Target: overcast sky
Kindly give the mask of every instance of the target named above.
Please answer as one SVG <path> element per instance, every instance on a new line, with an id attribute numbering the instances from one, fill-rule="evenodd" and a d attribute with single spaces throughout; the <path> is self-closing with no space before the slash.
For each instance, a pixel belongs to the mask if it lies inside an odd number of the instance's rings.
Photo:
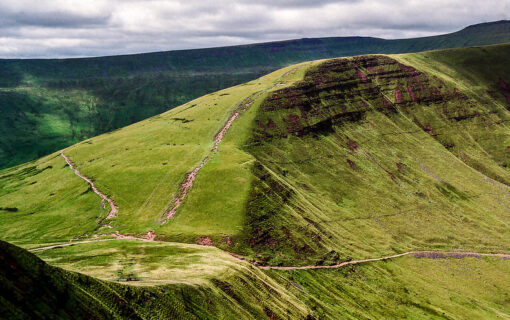
<path id="1" fill-rule="evenodd" d="M 472 24 L 510 18 L 510 0 L 342 0 L 338 1 L 328 0 L 210 0 L 142 1 L 126 0 L 0 0 L 0 57 L 5 58 L 94 56 L 230 45 L 308 37 L 343 36 L 355 35 L 394 38 L 425 36 L 455 31 Z"/>

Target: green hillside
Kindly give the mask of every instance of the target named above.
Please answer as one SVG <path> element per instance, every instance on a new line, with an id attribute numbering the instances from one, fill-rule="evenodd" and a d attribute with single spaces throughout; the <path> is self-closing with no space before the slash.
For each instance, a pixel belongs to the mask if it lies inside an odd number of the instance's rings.
<path id="1" fill-rule="evenodd" d="M 370 55 L 306 62 L 281 69 L 255 80 L 203 96 L 159 115 L 121 129 L 86 140 L 54 154 L 0 172 L 0 238 L 30 250 L 52 266 L 86 274 L 106 288 L 113 287 L 140 318 L 164 318 L 172 309 L 176 317 L 220 318 L 319 319 L 385 319 L 389 318 L 510 319 L 508 282 L 510 263 L 510 129 L 510 44 L 395 55 Z M 110 314 L 116 314 L 110 304 L 117 299 L 103 294 L 103 289 L 95 293 Z M 143 290 L 155 294 L 151 308 L 138 300 Z"/>
<path id="2" fill-rule="evenodd" d="M 510 41 L 510 24 L 507 20 L 471 26 L 454 33 L 438 36 L 412 39 L 390 40 L 366 37 L 325 38 L 293 40 L 241 46 L 164 52 L 119 56 L 77 59 L 54 59 L 0 60 L 0 109 L 3 113 L 0 123 L 0 169 L 35 159 L 93 136 L 119 128 L 163 112 L 205 94 L 248 81 L 270 72 L 286 66 L 309 60 L 374 53 L 401 53 L 446 48 L 493 44 Z"/>
<path id="3" fill-rule="evenodd" d="M 114 280 L 122 280 L 125 284 L 101 280 L 77 273 L 50 266 L 29 252 L 0 240 L 0 318 L 5 319 L 210 319 L 230 319 L 234 316 L 241 318 L 264 318 L 268 312 L 278 317 L 288 316 L 296 318 L 303 318 L 310 314 L 307 307 L 294 296 L 292 292 L 286 293 L 283 286 L 260 271 L 235 261 L 228 255 L 217 250 L 188 245 L 156 244 L 141 247 L 132 242 L 126 241 L 111 248 L 125 250 L 123 255 L 147 249 L 147 256 L 155 252 L 160 253 L 152 258 L 162 258 L 161 252 L 168 249 L 182 260 L 182 266 L 172 266 L 167 270 L 169 274 L 181 274 L 170 281 L 153 281 L 140 286 L 132 286 L 126 284 L 138 280 L 129 274 L 129 264 L 140 258 L 135 255 L 131 258 L 123 261 L 125 274 L 117 274 Z M 187 269 L 197 262 L 196 254 L 202 255 L 205 263 L 201 269 L 190 273 Z M 167 261 L 171 259 L 172 255 L 166 255 Z M 211 266 L 212 270 L 207 270 L 206 265 Z M 103 253 L 103 258 L 111 251 Z M 160 260 L 158 267 L 164 266 Z M 94 262 L 101 260 L 99 255 Z M 205 270 L 206 274 L 198 272 Z"/>

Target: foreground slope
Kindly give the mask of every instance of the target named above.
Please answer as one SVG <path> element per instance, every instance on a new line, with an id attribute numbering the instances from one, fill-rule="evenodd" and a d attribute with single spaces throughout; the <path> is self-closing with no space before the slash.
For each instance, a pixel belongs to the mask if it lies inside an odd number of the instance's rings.
<path id="1" fill-rule="evenodd" d="M 287 293 L 281 285 L 261 272 L 244 264 L 225 257 L 226 253 L 216 252 L 214 260 L 206 262 L 212 269 L 204 275 L 197 269 L 192 276 L 182 265 L 176 264 L 168 266 L 169 271 L 179 274 L 184 278 L 193 279 L 191 283 L 178 277 L 171 281 L 154 281 L 154 276 L 149 277 L 152 285 L 133 286 L 95 279 L 85 275 L 50 266 L 29 252 L 0 240 L 0 318 L 5 319 L 211 319 L 230 319 L 234 316 L 244 319 L 265 317 L 268 313 L 280 318 L 287 316 L 295 318 L 305 318 L 311 311 L 291 293 Z M 211 258 L 215 250 L 197 246 L 174 246 L 170 244 L 148 244 L 141 250 L 147 250 L 146 257 L 151 257 L 149 249 L 164 246 L 182 259 L 192 261 L 196 252 Z M 117 248 L 128 247 L 134 251 L 138 250 L 132 242 L 121 240 Z M 121 278 L 126 284 L 136 280 L 133 273 L 130 278 Z M 122 261 L 128 263 L 140 257 L 133 256 L 129 261 Z M 74 256 L 70 255 L 65 259 L 73 261 Z M 168 261 L 158 266 L 164 269 Z M 99 260 L 100 256 L 94 254 L 94 259 Z M 112 258 L 111 263 L 117 262 Z M 125 277 L 125 273 L 118 276 Z"/>
<path id="2" fill-rule="evenodd" d="M 510 193 L 509 150 L 510 44 L 503 45 L 392 56 L 376 55 L 308 62 L 289 67 L 248 83 L 207 95 L 153 118 L 83 142 L 33 162 L 0 171 L 1 238 L 29 249 L 51 264 L 106 280 L 152 288 L 156 284 L 175 288 L 184 285 L 203 290 L 211 287 L 235 302 L 241 317 L 252 318 L 450 318 L 508 318 L 508 255 L 483 255 L 483 253 L 510 253 Z M 267 296 L 267 305 L 258 307 L 260 294 Z M 194 304 L 185 297 L 178 297 L 186 307 Z M 210 301 L 220 304 L 220 296 L 214 295 Z M 254 288 L 264 290 L 259 294 L 249 294 Z M 340 263 L 351 259 L 359 262 L 346 265 Z M 392 259 L 372 260 L 390 255 Z M 108 206 L 110 199 L 117 209 Z"/>
<path id="3" fill-rule="evenodd" d="M 510 24 L 507 20 L 471 26 L 455 33 L 423 38 L 392 40 L 362 37 L 305 39 L 231 47 L 164 52 L 122 56 L 78 59 L 16 59 L 0 60 L 0 108 L 4 115 L 0 121 L 0 168 L 11 166 L 37 158 L 90 137 L 136 122 L 167 110 L 207 93 L 245 82 L 282 67 L 308 60 L 373 53 L 400 53 L 445 48 L 492 44 L 510 41 Z"/>
<path id="4" fill-rule="evenodd" d="M 392 260 L 353 265 L 337 269 L 281 271 L 261 271 L 235 259 L 226 257 L 218 249 L 199 246 L 143 242 L 132 240 L 113 240 L 91 244 L 77 244 L 56 250 L 40 250 L 40 256 L 52 263 L 71 270 L 79 270 L 105 280 L 101 280 L 49 266 L 28 252 L 1 241 L 0 270 L 0 316 L 11 319 L 32 317 L 52 319 L 230 319 L 234 316 L 240 319 L 340 319 L 409 318 L 418 319 L 509 319 L 508 301 L 509 261 L 491 257 L 453 255 L 449 257 L 436 254 L 403 257 Z M 206 258 L 201 263 L 191 262 L 196 254 Z"/>

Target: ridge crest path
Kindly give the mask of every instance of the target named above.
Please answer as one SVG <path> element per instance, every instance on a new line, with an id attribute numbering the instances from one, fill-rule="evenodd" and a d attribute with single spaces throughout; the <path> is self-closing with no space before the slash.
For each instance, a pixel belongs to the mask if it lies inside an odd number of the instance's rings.
<path id="1" fill-rule="evenodd" d="M 244 257 L 228 251 L 217 248 L 220 250 L 229 254 L 238 260 L 247 262 L 260 269 L 267 270 L 288 270 L 327 269 L 334 269 L 343 267 L 348 265 L 352 265 L 373 262 L 388 260 L 410 255 L 414 256 L 416 258 L 441 259 L 448 258 L 455 258 L 459 259 L 467 257 L 481 258 L 482 257 L 498 257 L 504 260 L 510 260 L 510 254 L 504 253 L 484 253 L 474 252 L 452 251 L 444 251 L 422 250 L 410 251 L 398 254 L 375 258 L 346 261 L 333 265 L 284 266 L 279 266 L 261 265 Z M 123 236 L 125 237 L 120 237 L 105 239 L 85 240 L 85 241 L 65 243 L 30 249 L 27 251 L 34 252 L 38 252 L 58 248 L 93 242 L 108 241 L 115 241 L 128 239 L 149 242 L 167 242 L 161 241 L 154 241 L 153 239 L 143 238 L 132 236 Z"/>
<path id="2" fill-rule="evenodd" d="M 118 211 L 118 207 L 113 200 L 100 191 L 90 179 L 84 175 L 76 168 L 74 163 L 61 151 L 60 153 L 61 155 L 69 166 L 74 172 L 77 176 L 84 180 L 89 184 L 93 191 L 95 193 L 102 199 L 101 202 L 104 209 L 105 207 L 105 201 L 109 203 L 110 207 L 110 210 L 108 214 L 105 219 L 110 219 L 114 217 Z"/>

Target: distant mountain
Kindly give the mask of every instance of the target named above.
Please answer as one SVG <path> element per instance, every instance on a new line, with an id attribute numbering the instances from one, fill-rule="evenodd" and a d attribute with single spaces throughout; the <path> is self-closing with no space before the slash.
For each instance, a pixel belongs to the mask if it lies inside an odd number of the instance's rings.
<path id="1" fill-rule="evenodd" d="M 292 40 L 239 46 L 150 53 L 131 55 L 73 59 L 0 59 L 0 108 L 2 115 L 0 122 L 0 168 L 14 165 L 31 160 L 87 138 L 139 121 L 167 110 L 207 93 L 248 81 L 285 66 L 309 60 L 374 53 L 402 53 L 436 49 L 494 44 L 510 41 L 510 20 L 474 25 L 450 34 L 422 38 L 391 40 L 367 37 L 340 37 Z"/>

